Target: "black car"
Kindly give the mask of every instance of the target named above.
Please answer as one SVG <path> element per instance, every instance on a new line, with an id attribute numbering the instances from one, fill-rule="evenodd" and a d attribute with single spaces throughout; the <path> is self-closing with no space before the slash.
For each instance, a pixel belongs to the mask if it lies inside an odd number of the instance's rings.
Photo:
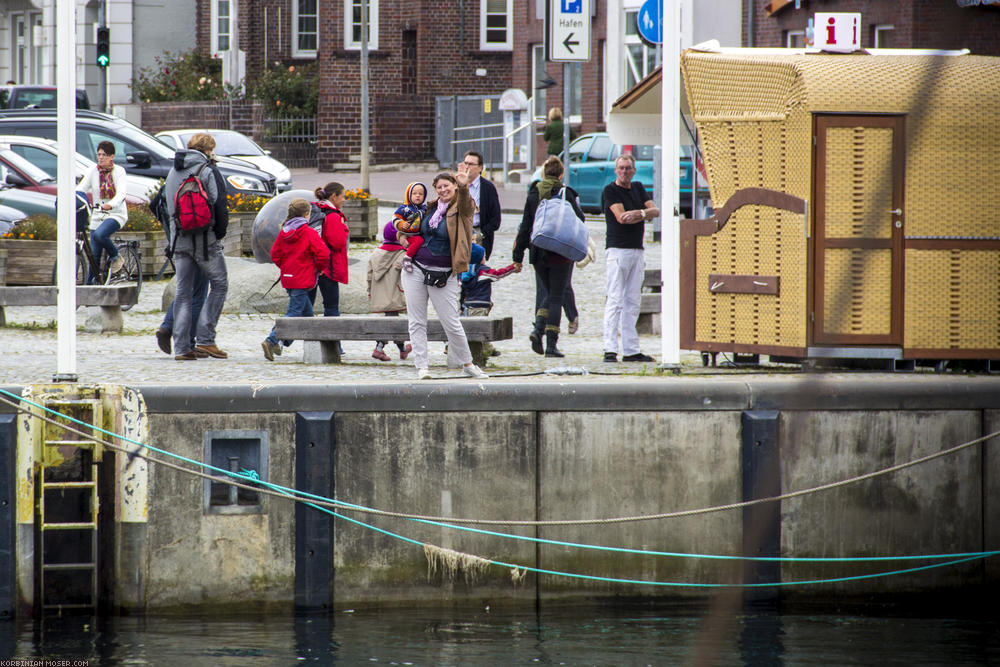
<path id="1" fill-rule="evenodd" d="M 115 116 L 94 111 L 76 110 L 76 151 L 88 156 L 96 155 L 97 145 L 102 141 L 110 141 L 116 146 L 116 162 L 125 168 L 127 172 L 157 179 L 165 177 L 173 165 L 174 152 L 154 137 L 129 122 Z M 228 194 L 271 197 L 276 193 L 275 177 L 241 160 L 219 157 L 218 166 L 226 182 Z M 17 134 L 57 140 L 56 110 L 40 109 L 0 110 L 0 134 Z"/>
<path id="2" fill-rule="evenodd" d="M 0 108 L 18 109 L 23 108 L 55 108 L 57 104 L 57 88 L 53 86 L 23 85 L 5 85 L 0 87 Z M 79 88 L 76 92 L 76 109 L 91 109 L 89 99 L 85 90 Z"/>

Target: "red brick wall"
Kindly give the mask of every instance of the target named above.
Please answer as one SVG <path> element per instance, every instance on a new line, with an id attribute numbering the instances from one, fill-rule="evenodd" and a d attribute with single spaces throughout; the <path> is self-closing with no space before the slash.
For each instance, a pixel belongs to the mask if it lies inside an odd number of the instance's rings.
<path id="1" fill-rule="evenodd" d="M 744 3 L 744 36 L 748 34 L 748 4 L 754 13 L 754 40 L 744 42 L 759 47 L 785 46 L 785 30 L 803 30 L 815 12 L 859 12 L 862 16 L 862 48 L 873 47 L 873 27 L 877 24 L 890 24 L 894 25 L 893 46 L 897 48 L 954 49 L 968 48 L 976 55 L 1000 55 L 1000 9 L 980 7 L 961 8 L 952 0 L 904 0 L 897 2 L 885 2 L 881 0 L 808 0 L 797 11 L 792 3 L 771 16 L 767 15 L 766 7 L 768 2 L 759 1 Z"/>
<path id="2" fill-rule="evenodd" d="M 262 133 L 262 115 L 259 103 L 236 102 L 231 106 L 225 102 L 160 102 L 142 104 L 142 128 L 152 134 L 168 130 L 195 128 L 222 129 L 233 129 L 259 140 Z"/>

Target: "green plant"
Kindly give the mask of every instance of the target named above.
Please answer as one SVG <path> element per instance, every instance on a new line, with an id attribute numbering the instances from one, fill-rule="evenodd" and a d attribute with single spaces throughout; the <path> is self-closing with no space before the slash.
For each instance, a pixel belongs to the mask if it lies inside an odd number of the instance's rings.
<path id="1" fill-rule="evenodd" d="M 10 239 L 39 240 L 56 240 L 57 236 L 57 225 L 55 219 L 51 216 L 44 214 L 35 214 L 24 219 L 19 222 L 8 232 L 1 238 Z"/>
<path id="2" fill-rule="evenodd" d="M 266 114 L 272 118 L 314 118 L 317 112 L 318 94 L 318 80 L 316 63 L 310 63 L 305 65 L 285 67 L 276 62 L 262 73 L 253 84 L 249 96 L 262 103 Z"/>
<path id="3" fill-rule="evenodd" d="M 222 83 L 221 60 L 205 56 L 195 50 L 179 53 L 166 52 L 161 56 L 155 58 L 156 66 L 151 68 L 142 68 L 133 81 L 132 87 L 135 98 L 141 102 L 180 101 L 196 101 L 230 99 L 239 96 L 237 87 Z"/>
<path id="4" fill-rule="evenodd" d="M 133 232 L 158 231 L 162 230 L 162 224 L 153 214 L 147 204 L 132 204 L 127 204 L 128 214 L 128 219 L 126 223 L 122 228 L 122 231 Z"/>

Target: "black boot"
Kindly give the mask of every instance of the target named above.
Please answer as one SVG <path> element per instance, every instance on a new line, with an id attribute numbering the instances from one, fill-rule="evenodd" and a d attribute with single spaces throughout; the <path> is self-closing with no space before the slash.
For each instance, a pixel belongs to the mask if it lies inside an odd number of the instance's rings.
<path id="1" fill-rule="evenodd" d="M 550 330 L 545 332 L 546 340 L 545 357 L 552 357 L 561 358 L 565 356 L 562 352 L 558 350 L 556 346 L 559 335 L 559 331 L 554 331 Z"/>
<path id="2" fill-rule="evenodd" d="M 536 317 L 533 331 L 529 335 L 529 339 L 531 343 L 531 348 L 533 352 L 540 355 L 544 354 L 544 351 L 542 341 L 547 315 L 538 314 Z"/>

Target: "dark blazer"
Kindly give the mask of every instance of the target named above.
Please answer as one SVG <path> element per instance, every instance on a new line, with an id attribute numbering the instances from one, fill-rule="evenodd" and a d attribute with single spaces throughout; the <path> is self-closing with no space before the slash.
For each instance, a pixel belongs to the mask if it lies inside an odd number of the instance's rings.
<path id="1" fill-rule="evenodd" d="M 501 225 L 501 209 L 498 194 L 494 185 L 484 178 L 480 177 L 480 200 L 479 204 L 480 226 L 480 231 L 483 237 L 482 243 L 485 253 L 485 259 L 489 259 L 491 254 L 494 240 L 494 233 Z"/>

